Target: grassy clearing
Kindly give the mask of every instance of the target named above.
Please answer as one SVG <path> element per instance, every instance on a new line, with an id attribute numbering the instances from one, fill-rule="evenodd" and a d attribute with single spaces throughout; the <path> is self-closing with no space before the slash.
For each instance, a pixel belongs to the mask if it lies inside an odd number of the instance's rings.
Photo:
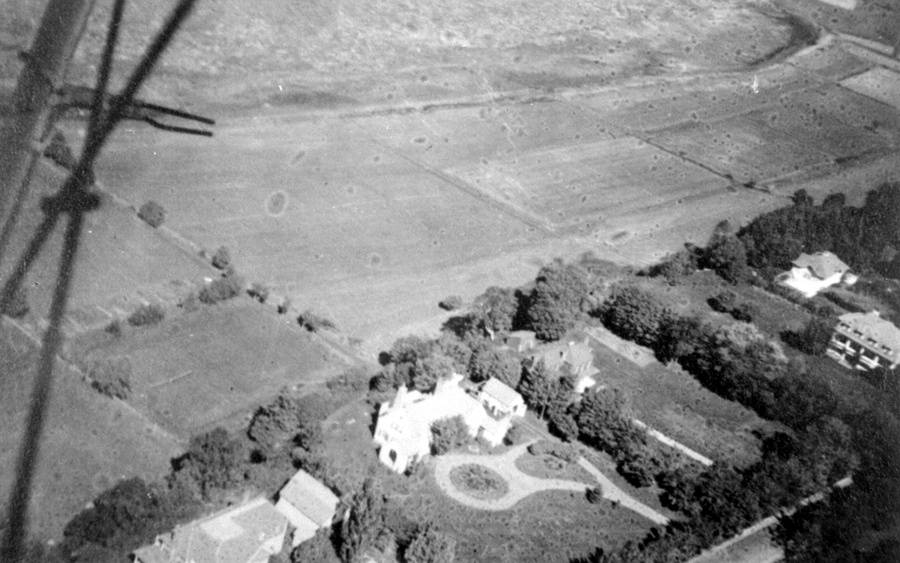
<path id="1" fill-rule="evenodd" d="M 81 375 L 58 362 L 32 495 L 31 510 L 31 530 L 37 537 L 60 539 L 63 526 L 94 497 L 123 477 L 139 476 L 147 480 L 155 479 L 168 472 L 170 459 L 181 453 L 181 445 L 177 439 L 150 422 L 124 402 L 102 396 L 81 380 Z M 5 322 L 0 323 L 0 402 L 0 498 L 8 499 L 28 407 L 37 355 L 37 346 Z"/>
<path id="2" fill-rule="evenodd" d="M 724 399 L 703 388 L 694 378 L 676 366 L 668 367 L 658 363 L 641 368 L 592 340 L 595 364 L 600 371 L 597 377 L 598 383 L 608 383 L 620 389 L 629 396 L 637 417 L 659 431 L 708 457 L 743 464 L 753 461 L 759 454 L 757 441 L 752 435 L 752 430 L 763 427 L 766 423 L 751 411 Z"/>
<path id="3" fill-rule="evenodd" d="M 524 473 L 531 476 L 544 479 L 559 479 L 589 484 L 595 483 L 593 476 L 576 463 L 569 463 L 555 456 L 547 454 L 541 455 L 533 455 L 527 452 L 516 459 L 515 466 Z"/>
<path id="4" fill-rule="evenodd" d="M 84 336 L 70 345 L 70 354 L 81 362 L 89 362 L 97 358 L 120 356 L 128 357 L 133 365 L 131 402 L 153 419 L 183 437 L 187 437 L 233 416 L 239 416 L 270 398 L 282 387 L 323 381 L 341 371 L 347 365 L 332 355 L 315 337 L 293 325 L 292 320 L 281 316 L 247 298 L 241 297 L 227 303 L 205 307 L 190 313 L 174 312 L 158 325 L 127 330 L 120 338 L 105 333 Z"/>
<path id="5" fill-rule="evenodd" d="M 645 520 L 625 509 L 612 507 L 607 501 L 594 505 L 587 502 L 584 494 L 553 491 L 544 491 L 528 497 L 509 510 L 500 512 L 482 511 L 469 508 L 455 502 L 440 491 L 432 476 L 411 483 L 409 493 L 400 501 L 400 505 L 409 518 L 417 522 L 433 522 L 453 535 L 457 540 L 457 558 L 464 561 L 543 562 L 569 561 L 573 557 L 586 555 L 597 546 L 609 548 L 628 540 L 641 538 L 649 528 Z"/>

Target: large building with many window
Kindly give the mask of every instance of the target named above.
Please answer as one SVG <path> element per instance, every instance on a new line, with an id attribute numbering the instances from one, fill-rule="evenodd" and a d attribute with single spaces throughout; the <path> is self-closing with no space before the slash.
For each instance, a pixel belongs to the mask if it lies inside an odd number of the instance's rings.
<path id="1" fill-rule="evenodd" d="M 876 311 L 868 313 L 849 313 L 839 317 L 839 323 L 835 328 L 827 350 L 828 355 L 846 366 L 862 370 L 869 370 L 881 367 L 893 369 L 900 363 L 900 329 L 888 321 L 880 317 Z"/>

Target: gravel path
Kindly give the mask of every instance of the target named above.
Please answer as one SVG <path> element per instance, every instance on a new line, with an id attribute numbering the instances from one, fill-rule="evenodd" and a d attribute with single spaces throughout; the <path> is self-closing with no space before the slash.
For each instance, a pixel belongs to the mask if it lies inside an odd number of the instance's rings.
<path id="1" fill-rule="evenodd" d="M 524 473 L 516 467 L 515 460 L 524 454 L 530 442 L 512 448 L 504 454 L 494 456 L 473 454 L 450 454 L 436 457 L 435 476 L 438 484 L 446 494 L 458 502 L 476 509 L 498 511 L 509 509 L 526 497 L 543 490 L 557 490 L 585 492 L 590 486 L 583 483 L 568 480 L 535 478 Z M 456 488 L 450 480 L 450 474 L 453 469 L 470 464 L 478 464 L 493 470 L 506 480 L 509 485 L 509 493 L 498 499 L 487 500 L 474 498 Z M 595 467 L 582 457 L 577 462 L 594 476 L 601 486 L 604 498 L 619 502 L 621 506 L 632 510 L 658 524 L 666 524 L 669 520 L 664 516 L 636 500 L 616 486 Z"/>

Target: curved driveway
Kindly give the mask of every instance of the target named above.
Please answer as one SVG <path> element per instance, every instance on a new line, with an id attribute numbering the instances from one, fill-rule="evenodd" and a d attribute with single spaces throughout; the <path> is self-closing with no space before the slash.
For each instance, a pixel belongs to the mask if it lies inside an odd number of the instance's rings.
<path id="1" fill-rule="evenodd" d="M 543 490 L 563 490 L 585 492 L 592 485 L 566 480 L 537 478 L 523 473 L 515 464 L 515 460 L 525 452 L 530 442 L 513 447 L 502 455 L 450 454 L 437 457 L 434 470 L 437 482 L 446 494 L 458 502 L 476 509 L 498 511 L 509 509 L 526 497 Z M 498 499 L 486 500 L 473 498 L 457 488 L 450 480 L 450 474 L 453 469 L 470 464 L 478 464 L 493 470 L 505 479 L 509 486 L 509 493 Z M 669 522 L 666 517 L 630 496 L 618 487 L 584 458 L 580 456 L 578 463 L 594 476 L 600 484 L 604 498 L 617 502 L 622 506 L 634 511 L 660 525 L 664 525 Z"/>

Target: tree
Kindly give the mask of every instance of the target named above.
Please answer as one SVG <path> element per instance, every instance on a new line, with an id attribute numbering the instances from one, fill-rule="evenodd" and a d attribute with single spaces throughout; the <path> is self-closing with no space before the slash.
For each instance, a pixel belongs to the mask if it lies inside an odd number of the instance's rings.
<path id="1" fill-rule="evenodd" d="M 816 356 L 820 356 L 824 355 L 827 348 L 836 323 L 835 319 L 813 316 L 806 324 L 801 331 L 794 333 L 785 333 L 782 338 L 797 349 L 806 354 Z"/>
<path id="2" fill-rule="evenodd" d="M 650 276 L 663 276 L 670 285 L 676 285 L 681 282 L 684 278 L 694 273 L 697 269 L 697 255 L 689 248 L 685 248 L 666 256 L 661 262 L 650 269 Z"/>
<path id="3" fill-rule="evenodd" d="M 430 355 L 431 351 L 431 346 L 428 341 L 418 336 L 410 335 L 411 336 L 401 337 L 395 341 L 389 353 L 391 362 L 398 364 L 408 363 L 413 364 L 420 359 L 424 359 Z"/>
<path id="4" fill-rule="evenodd" d="M 438 530 L 433 524 L 428 524 L 421 530 L 407 548 L 404 554 L 404 558 L 407 563 L 453 563 L 455 556 L 455 550 L 456 542 L 446 534 Z"/>
<path id="5" fill-rule="evenodd" d="M 750 275 L 750 271 L 746 249 L 741 239 L 733 235 L 728 235 L 719 239 L 706 249 L 701 265 L 714 271 L 725 280 L 735 284 L 746 282 Z"/>
<path id="6" fill-rule="evenodd" d="M 791 197 L 793 204 L 798 207 L 810 207 L 814 205 L 814 200 L 808 193 L 805 189 L 800 189 L 795 191 Z"/>
<path id="7" fill-rule="evenodd" d="M 636 429 L 631 422 L 631 416 L 624 395 L 617 389 L 609 386 L 590 389 L 583 395 L 578 412 L 575 418 L 581 435 L 585 442 L 604 451 L 614 452 L 621 448 L 634 437 Z"/>
<path id="8" fill-rule="evenodd" d="M 294 548 L 290 555 L 290 559 L 291 563 L 339 563 L 340 559 L 335 548 L 332 537 L 332 530 L 329 526 L 318 529 L 313 537 Z"/>
<path id="9" fill-rule="evenodd" d="M 165 219 L 165 209 L 158 203 L 152 200 L 150 200 L 142 205 L 138 212 L 138 217 L 153 228 L 161 226 Z"/>
<path id="10" fill-rule="evenodd" d="M 229 250 L 224 246 L 220 246 L 216 251 L 213 256 L 211 262 L 214 267 L 218 269 L 223 270 L 227 268 L 231 263 L 231 258 Z"/>
<path id="11" fill-rule="evenodd" d="M 547 408 L 552 404 L 558 390 L 554 380 L 549 373 L 543 360 L 539 360 L 525 368 L 517 389 L 529 407 L 538 412 L 543 417 Z"/>
<path id="12" fill-rule="evenodd" d="M 242 292 L 243 280 L 233 270 L 228 272 L 224 275 L 203 286 L 198 295 L 199 301 L 205 304 L 210 305 L 236 297 Z"/>
<path id="13" fill-rule="evenodd" d="M 132 372 L 132 364 L 127 356 L 101 358 L 93 362 L 87 374 L 93 388 L 106 396 L 125 400 L 130 396 L 131 390 L 130 383 Z"/>
<path id="14" fill-rule="evenodd" d="M 344 522 L 341 537 L 341 558 L 344 563 L 353 563 L 360 560 L 373 545 L 384 527 L 386 512 L 386 502 L 380 484 L 372 477 L 367 477 L 361 488 L 352 498 L 350 504 L 349 515 Z"/>
<path id="15" fill-rule="evenodd" d="M 553 408 L 548 412 L 549 428 L 551 432 L 567 442 L 574 442 L 579 437 L 579 427 L 575 418 L 563 410 L 558 408 Z"/>
<path id="16" fill-rule="evenodd" d="M 322 437 L 321 422 L 329 415 L 330 401 L 321 394 L 315 394 L 298 396 L 284 388 L 275 399 L 267 405 L 259 407 L 255 413 L 248 428 L 248 435 L 257 445 L 259 452 L 265 457 L 276 454 L 280 451 L 286 451 L 296 445 L 308 450 L 314 448 L 320 443 Z"/>
<path id="17" fill-rule="evenodd" d="M 654 349 L 657 358 L 664 363 L 681 359 L 694 354 L 703 341 L 709 329 L 697 315 L 684 316 L 672 314 L 666 317 L 660 325 L 657 339 Z"/>
<path id="18" fill-rule="evenodd" d="M 441 455 L 458 448 L 469 442 L 471 438 L 469 433 L 469 429 L 461 415 L 436 420 L 431 426 L 432 434 L 431 448 L 434 455 Z"/>
<path id="19" fill-rule="evenodd" d="M 127 319 L 128 324 L 135 327 L 144 326 L 151 326 L 157 324 L 163 320 L 165 316 L 165 311 L 161 305 L 155 304 L 147 304 L 143 305 L 133 312 Z"/>
<path id="20" fill-rule="evenodd" d="M 226 429 L 218 427 L 211 431 L 191 438 L 187 454 L 175 462 L 176 471 L 185 471 L 198 486 L 204 498 L 209 499 L 214 492 L 228 490 L 242 481 L 245 467 L 245 454 L 240 440 L 231 437 Z"/>
<path id="21" fill-rule="evenodd" d="M 644 345 L 653 346 L 658 339 L 661 326 L 671 314 L 670 310 L 657 300 L 654 296 L 634 285 L 629 283 L 616 285 L 603 309 L 602 319 L 605 325 L 613 332 L 621 337 Z"/>
<path id="22" fill-rule="evenodd" d="M 470 360 L 469 368 L 470 378 L 476 382 L 485 381 L 493 377 L 514 388 L 518 386 L 522 369 L 519 360 L 508 350 L 497 348 L 488 348 L 475 351 Z"/>
<path id="23" fill-rule="evenodd" d="M 529 324 L 539 339 L 551 341 L 559 339 L 581 319 L 587 307 L 590 290 L 587 271 L 575 264 L 565 264 L 558 259 L 540 270 L 530 296 L 526 315 Z"/>
<path id="24" fill-rule="evenodd" d="M 449 357 L 440 352 L 435 352 L 424 359 L 417 359 L 415 363 L 415 367 L 412 378 L 413 387 L 417 390 L 425 392 L 429 392 L 433 390 L 439 380 L 446 379 L 450 377 L 455 371 L 455 362 Z"/>
<path id="25" fill-rule="evenodd" d="M 495 333 L 507 333 L 513 327 L 513 321 L 518 309 L 518 302 L 514 289 L 491 286 L 480 296 L 476 299 L 473 306 L 474 314 L 480 321 L 493 340 Z"/>

